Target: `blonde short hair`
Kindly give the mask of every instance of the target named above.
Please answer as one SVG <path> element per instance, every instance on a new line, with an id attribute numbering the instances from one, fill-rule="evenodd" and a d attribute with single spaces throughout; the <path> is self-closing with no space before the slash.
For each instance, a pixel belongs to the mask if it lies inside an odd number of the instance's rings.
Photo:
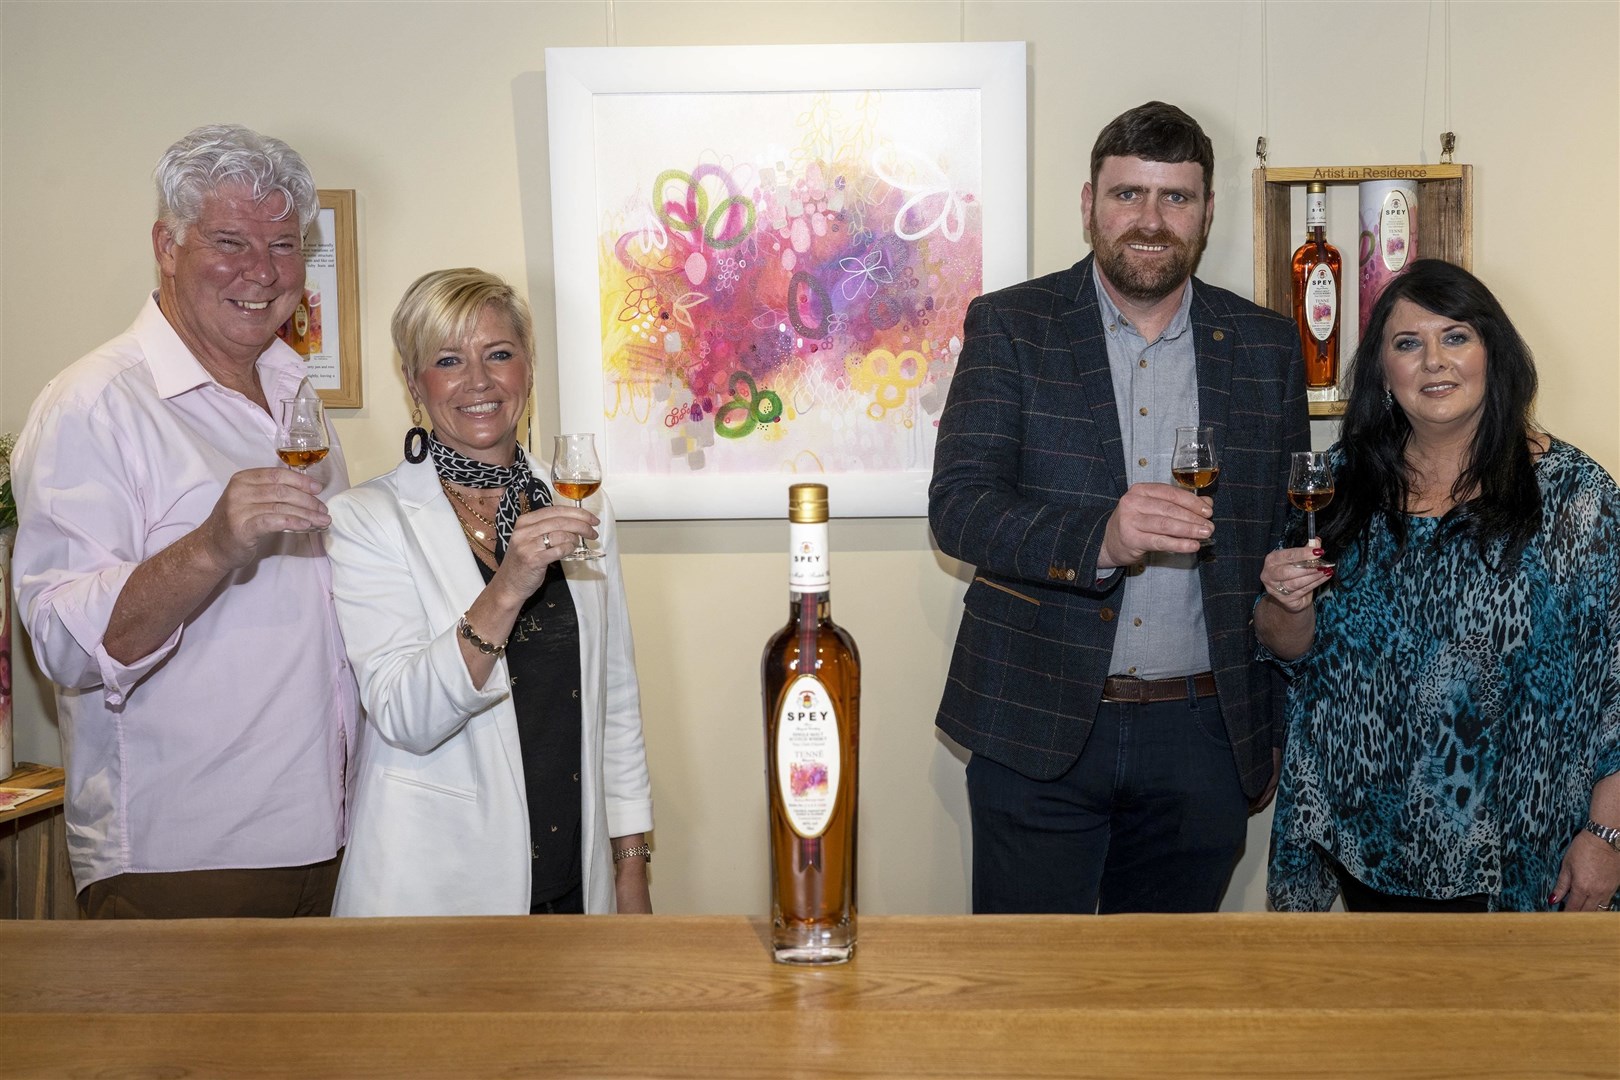
<path id="1" fill-rule="evenodd" d="M 406 291 L 392 316 L 391 335 L 407 376 L 414 379 L 448 343 L 460 342 L 473 328 L 484 310 L 491 307 L 508 318 L 532 370 L 533 356 L 533 325 L 529 307 L 513 288 L 497 276 L 473 267 L 432 271 L 418 278 Z"/>

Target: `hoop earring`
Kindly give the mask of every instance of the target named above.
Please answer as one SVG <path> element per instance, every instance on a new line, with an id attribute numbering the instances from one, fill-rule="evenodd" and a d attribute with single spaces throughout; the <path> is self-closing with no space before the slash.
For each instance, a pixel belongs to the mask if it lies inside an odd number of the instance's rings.
<path id="1" fill-rule="evenodd" d="M 404 456 L 407 462 L 414 464 L 422 463 L 428 457 L 428 432 L 421 425 L 421 408 L 418 402 L 413 409 L 412 418 L 412 427 L 407 431 L 404 442 Z"/>

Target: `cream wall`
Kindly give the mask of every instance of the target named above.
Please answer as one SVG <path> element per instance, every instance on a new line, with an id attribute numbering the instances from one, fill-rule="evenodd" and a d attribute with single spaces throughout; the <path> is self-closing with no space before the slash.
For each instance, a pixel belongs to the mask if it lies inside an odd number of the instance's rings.
<path id="1" fill-rule="evenodd" d="M 1497 290 L 1542 359 L 1541 419 L 1613 470 L 1620 466 L 1617 215 L 1620 198 L 1620 8 L 1614 3 L 1048 3 L 863 1 L 859 3 L 33 3 L 12 0 L 0 7 L 0 430 L 16 430 L 41 385 L 66 363 L 126 327 L 151 284 L 149 169 L 166 145 L 194 124 L 231 119 L 283 137 L 305 154 L 322 186 L 357 190 L 366 407 L 337 420 L 357 481 L 394 464 L 408 416 L 388 342 L 387 319 L 404 286 L 424 269 L 476 264 L 528 285 L 538 310 L 537 437 L 556 428 L 545 148 L 529 115 L 548 46 L 1024 39 L 1029 44 L 1031 273 L 1064 267 L 1086 251 L 1077 209 L 1091 139 L 1112 115 L 1155 96 L 1182 104 L 1207 126 L 1219 155 L 1215 228 L 1201 276 L 1246 294 L 1252 292 L 1250 182 L 1255 136 L 1268 134 L 1273 165 L 1434 162 L 1446 121 L 1459 134 L 1458 159 L 1476 165 L 1476 270 Z M 755 912 L 766 906 L 758 650 L 786 615 L 780 522 L 628 523 L 625 553 L 657 806 L 654 902 L 665 912 Z M 965 911 L 968 847 L 960 755 L 933 733 L 932 720 L 969 571 L 935 552 L 923 520 L 838 520 L 834 526 L 835 616 L 858 637 L 865 663 L 862 907 L 870 913 Z M 59 761 L 51 706 L 25 664 L 16 687 L 19 755 Z M 1261 907 L 1266 818 L 1258 818 L 1228 906 Z"/>

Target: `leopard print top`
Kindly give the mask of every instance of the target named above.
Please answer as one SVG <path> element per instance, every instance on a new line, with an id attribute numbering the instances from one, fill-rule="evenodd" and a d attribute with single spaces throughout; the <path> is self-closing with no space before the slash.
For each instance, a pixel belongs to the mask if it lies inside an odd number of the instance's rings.
<path id="1" fill-rule="evenodd" d="M 1278 910 L 1324 910 L 1339 891 L 1323 852 L 1338 860 L 1357 880 L 1384 892 L 1441 899 L 1484 893 L 1493 910 L 1545 910 L 1566 848 L 1586 820 L 1592 785 L 1620 768 L 1620 490 L 1602 467 L 1573 446 L 1554 440 L 1536 467 L 1543 503 L 1541 528 L 1512 571 L 1493 571 L 1464 543 L 1437 542 L 1438 519 L 1410 517 L 1407 546 L 1399 551 L 1382 521 L 1374 521 L 1365 553 L 1356 544 L 1339 559 L 1340 572 L 1318 600 L 1316 636 L 1310 651 L 1290 664 L 1286 752 L 1275 813 L 1268 883 L 1269 901 Z"/>

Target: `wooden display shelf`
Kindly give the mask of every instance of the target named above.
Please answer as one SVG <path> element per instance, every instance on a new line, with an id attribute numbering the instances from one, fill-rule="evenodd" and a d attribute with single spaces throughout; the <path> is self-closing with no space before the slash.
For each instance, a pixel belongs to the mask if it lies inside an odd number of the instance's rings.
<path id="1" fill-rule="evenodd" d="M 14 769 L 8 776 L 0 777 L 0 787 L 45 789 L 47 793 L 23 803 L 0 811 L 0 825 L 8 822 L 61 806 L 63 802 L 64 771 L 61 767 L 41 765 L 29 762 L 17 762 Z"/>
<path id="2" fill-rule="evenodd" d="M 67 853 L 63 799 L 64 773 L 60 767 L 18 762 L 15 770 L 0 782 L 9 787 L 46 789 L 48 793 L 0 812 L 0 919 L 76 919 L 78 915 L 74 886 Z"/>
<path id="3" fill-rule="evenodd" d="M 1382 180 L 1408 179 L 1417 182 L 1418 252 L 1420 257 L 1438 257 L 1471 270 L 1473 251 L 1473 166 L 1465 164 L 1447 163 L 1427 165 L 1371 165 L 1280 167 L 1262 166 L 1253 170 L 1254 266 L 1254 301 L 1284 315 L 1292 316 L 1292 255 L 1303 233 L 1291 226 L 1291 188 L 1315 180 L 1331 186 Z M 1344 414 L 1344 400 L 1311 400 L 1310 413 L 1313 419 L 1335 417 Z M 1347 281 L 1356 282 L 1353 270 L 1357 251 L 1344 251 Z"/>

